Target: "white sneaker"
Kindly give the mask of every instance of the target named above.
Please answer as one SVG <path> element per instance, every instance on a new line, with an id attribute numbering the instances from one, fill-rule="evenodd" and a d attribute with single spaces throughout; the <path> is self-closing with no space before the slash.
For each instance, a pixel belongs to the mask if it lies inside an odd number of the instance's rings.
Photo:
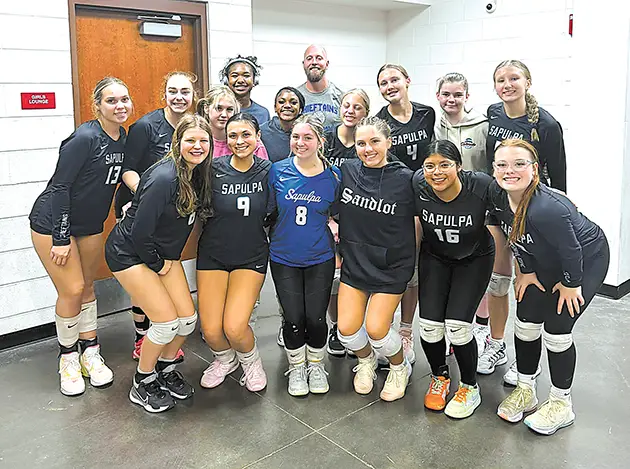
<path id="1" fill-rule="evenodd" d="M 373 388 L 373 384 L 377 377 L 375 371 L 377 367 L 377 362 L 376 355 L 372 352 L 370 356 L 366 358 L 358 358 L 358 363 L 352 370 L 355 374 L 353 382 L 355 391 L 359 394 L 365 395 L 370 393 Z"/>
<path id="2" fill-rule="evenodd" d="M 503 380 L 506 385 L 516 386 L 518 381 L 518 373 L 516 360 L 514 360 L 510 366 L 510 367 L 503 377 Z M 540 364 L 535 373 L 534 378 L 537 378 L 541 373 L 541 369 Z"/>
<path id="3" fill-rule="evenodd" d="M 61 354 L 59 362 L 60 386 L 61 393 L 68 396 L 75 396 L 84 393 L 85 389 L 85 384 L 81 372 L 81 366 L 78 352 L 71 352 L 73 353 Z"/>
<path id="4" fill-rule="evenodd" d="M 282 323 L 279 328 L 277 336 L 277 343 L 279 346 L 284 348 L 285 345 L 283 335 L 283 329 L 284 323 Z"/>
<path id="5" fill-rule="evenodd" d="M 535 383 L 532 385 L 526 385 L 522 383 L 519 383 L 509 396 L 504 399 L 498 407 L 497 411 L 497 415 L 508 422 L 515 423 L 521 421 L 525 413 L 530 412 L 536 409 L 538 402 L 536 395 Z"/>
<path id="6" fill-rule="evenodd" d="M 481 355 L 485 349 L 485 347 L 489 339 L 490 335 L 490 329 L 488 325 L 481 325 L 475 323 L 473 329 L 473 335 L 477 343 L 478 349 L 478 354 Z"/>
<path id="7" fill-rule="evenodd" d="M 483 352 L 479 355 L 477 368 L 477 372 L 485 375 L 492 374 L 497 366 L 505 364 L 508 360 L 505 343 L 499 343 L 493 340 L 489 340 Z"/>
<path id="8" fill-rule="evenodd" d="M 400 328 L 399 333 L 401 339 L 404 355 L 408 362 L 412 365 L 415 363 L 416 359 L 414 347 L 414 339 L 412 329 L 408 328 Z"/>
<path id="9" fill-rule="evenodd" d="M 459 387 L 455 395 L 447 405 L 444 412 L 448 416 L 452 418 L 462 419 L 470 416 L 481 403 L 481 398 L 478 384 L 475 386 L 470 386 L 460 382 Z"/>
<path id="10" fill-rule="evenodd" d="M 308 365 L 307 370 L 309 391 L 314 394 L 323 394 L 329 392 L 329 386 L 327 378 L 328 372 L 326 372 L 323 361 L 326 353 L 326 348 L 314 349 L 307 345 L 306 356 Z"/>
<path id="11" fill-rule="evenodd" d="M 288 384 L 288 393 L 293 396 L 306 396 L 309 392 L 309 386 L 307 373 L 306 356 L 306 346 L 303 346 L 295 350 L 285 350 L 287 355 L 287 359 L 289 363 L 289 368 L 284 375 L 289 377 Z"/>
<path id="12" fill-rule="evenodd" d="M 380 394 L 381 399 L 388 402 L 394 401 L 404 397 L 406 389 L 409 383 L 409 379 L 412 373 L 412 365 L 406 359 L 399 365 L 390 365 L 389 373 L 383 388 Z"/>
<path id="13" fill-rule="evenodd" d="M 575 420 L 575 415 L 572 408 L 572 404 L 570 399 L 559 399 L 549 396 L 549 399 L 542 404 L 536 412 L 528 416 L 524 421 L 525 425 L 537 433 L 545 435 L 550 435 L 554 433 L 559 429 L 571 425 Z"/>
<path id="14" fill-rule="evenodd" d="M 104 360 L 100 353 L 100 344 L 86 348 L 81 355 L 81 369 L 84 377 L 90 377 L 90 384 L 95 387 L 104 386 L 111 383 L 114 377 L 112 370 L 105 365 Z"/>

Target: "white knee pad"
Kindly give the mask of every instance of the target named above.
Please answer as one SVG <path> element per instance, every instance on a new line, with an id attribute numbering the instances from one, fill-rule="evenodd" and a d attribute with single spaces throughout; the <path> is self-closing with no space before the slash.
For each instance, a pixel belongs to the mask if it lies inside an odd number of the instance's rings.
<path id="1" fill-rule="evenodd" d="M 531 342 L 535 341 L 541 337 L 543 325 L 529 322 L 524 322 L 516 318 L 514 325 L 514 332 L 516 337 L 521 340 L 525 342 Z"/>
<path id="2" fill-rule="evenodd" d="M 397 331 L 390 327 L 385 337 L 381 339 L 377 340 L 370 338 L 369 337 L 369 341 L 375 353 L 379 354 L 385 357 L 390 357 L 394 355 L 400 351 L 402 347 L 401 337 Z"/>
<path id="3" fill-rule="evenodd" d="M 565 351 L 569 349 L 573 343 L 572 337 L 572 333 L 564 334 L 551 334 L 544 330 L 543 331 L 543 336 L 546 347 L 548 351 L 556 353 L 560 353 Z"/>
<path id="4" fill-rule="evenodd" d="M 362 349 L 366 347 L 368 343 L 368 338 L 367 331 L 363 325 L 357 332 L 351 335 L 347 336 L 343 335 L 338 330 L 338 337 L 340 341 L 344 346 L 346 348 L 352 351 L 357 351 Z"/>
<path id="5" fill-rule="evenodd" d="M 153 322 L 147 332 L 147 336 L 152 343 L 159 345 L 165 345 L 170 343 L 177 335 L 180 325 L 179 319 L 175 319 L 167 322 Z"/>
<path id="6" fill-rule="evenodd" d="M 468 344 L 473 338 L 473 325 L 464 321 L 449 319 L 445 319 L 445 328 L 447 340 L 454 346 L 462 346 Z"/>
<path id="7" fill-rule="evenodd" d="M 420 335 L 422 339 L 426 342 L 431 343 L 436 343 L 440 341 L 444 338 L 445 334 L 445 324 L 441 322 L 438 322 L 422 318 L 419 319 L 420 329 Z"/>
<path id="8" fill-rule="evenodd" d="M 55 319 L 58 342 L 65 347 L 72 347 L 79 339 L 79 327 L 80 315 L 70 318 L 65 318 L 55 314 Z"/>
<path id="9" fill-rule="evenodd" d="M 502 297 L 508 294 L 511 281 L 511 276 L 507 276 L 503 275 L 493 272 L 489 283 L 487 288 L 487 292 L 493 296 L 498 297 Z"/>
<path id="10" fill-rule="evenodd" d="M 97 301 L 96 299 L 91 302 L 85 303 L 81 306 L 81 311 L 79 319 L 79 323 L 78 327 L 80 333 L 84 333 L 93 331 L 97 329 Z"/>
<path id="11" fill-rule="evenodd" d="M 179 329 L 176 335 L 183 336 L 187 336 L 194 332 L 198 317 L 198 315 L 195 311 L 195 314 L 191 316 L 185 317 L 181 317 L 178 319 L 179 323 Z"/>

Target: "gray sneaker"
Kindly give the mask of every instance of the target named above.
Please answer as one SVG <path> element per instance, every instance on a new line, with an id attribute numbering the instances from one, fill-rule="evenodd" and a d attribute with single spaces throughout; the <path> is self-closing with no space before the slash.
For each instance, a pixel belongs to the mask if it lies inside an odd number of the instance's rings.
<path id="1" fill-rule="evenodd" d="M 284 374 L 289 376 L 288 393 L 293 396 L 306 396 L 309 392 L 309 385 L 307 375 L 306 363 L 302 363 L 294 366 L 291 364 L 289 370 Z"/>
<path id="2" fill-rule="evenodd" d="M 328 373 L 326 371 L 323 362 L 309 362 L 307 371 L 308 379 L 308 386 L 311 393 L 316 394 L 321 394 L 329 392 L 329 386 L 327 378 Z"/>
<path id="3" fill-rule="evenodd" d="M 477 372 L 486 375 L 492 374 L 497 366 L 505 364 L 508 360 L 505 343 L 499 344 L 491 339 L 486 345 L 485 349 L 479 356 L 478 361 Z"/>

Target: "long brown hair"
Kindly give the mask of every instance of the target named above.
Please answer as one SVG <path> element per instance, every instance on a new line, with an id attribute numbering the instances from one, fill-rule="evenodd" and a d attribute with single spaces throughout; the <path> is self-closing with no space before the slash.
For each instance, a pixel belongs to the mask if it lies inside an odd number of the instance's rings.
<path id="1" fill-rule="evenodd" d="M 125 82 L 119 78 L 110 76 L 107 76 L 103 78 L 96 84 L 92 94 L 92 112 L 95 118 L 98 118 L 100 115 L 99 107 L 103 98 L 103 93 L 105 89 L 109 86 L 113 84 L 118 84 L 126 88 L 129 94 L 129 88 Z"/>
<path id="2" fill-rule="evenodd" d="M 198 216 L 202 222 L 208 219 L 212 214 L 211 197 L 211 184 L 212 170 L 211 170 L 213 147 L 211 128 L 207 121 L 202 116 L 186 114 L 179 121 L 173 135 L 171 149 L 165 157 L 173 160 L 175 164 L 179 186 L 176 204 L 177 212 L 183 217 L 187 216 L 196 211 Z M 181 153 L 181 142 L 186 131 L 197 128 L 209 134 L 209 153 L 205 160 L 193 169 L 189 168 Z"/>
<path id="3" fill-rule="evenodd" d="M 331 166 L 329 161 L 325 157 L 324 148 L 325 144 L 324 129 L 322 120 L 312 112 L 308 114 L 303 114 L 296 119 L 294 123 L 294 127 L 299 124 L 305 124 L 309 126 L 315 135 L 319 144 L 317 152 L 317 156 L 322 162 L 325 170 Z"/>
<path id="4" fill-rule="evenodd" d="M 526 189 L 517 207 L 512 224 L 512 229 L 507 240 L 512 244 L 520 240 L 525 233 L 526 215 L 529 204 L 539 185 L 540 181 L 538 166 L 539 161 L 538 154 L 534 146 L 525 140 L 517 139 L 508 139 L 503 141 L 496 147 L 495 154 L 499 149 L 507 147 L 524 149 L 530 153 L 533 161 L 536 165 L 533 178 L 529 185 Z"/>
<path id="5" fill-rule="evenodd" d="M 530 137 L 532 142 L 536 142 L 539 141 L 538 127 L 539 119 L 539 109 L 537 99 L 528 91 L 526 91 L 525 96 L 527 118 L 529 123 L 532 124 L 532 128 Z M 502 68 L 512 66 L 519 69 L 523 74 L 527 80 L 532 81 L 531 73 L 528 67 L 522 62 L 518 60 L 510 59 L 512 60 L 506 60 L 500 63 L 495 69 L 493 76 L 493 82 L 496 82 L 496 73 Z"/>

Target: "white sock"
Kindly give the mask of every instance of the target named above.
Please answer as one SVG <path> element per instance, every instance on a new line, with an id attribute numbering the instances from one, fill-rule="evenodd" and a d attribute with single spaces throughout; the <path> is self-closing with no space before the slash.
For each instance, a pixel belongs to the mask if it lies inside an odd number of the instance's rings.
<path id="1" fill-rule="evenodd" d="M 252 350 L 248 352 L 243 353 L 237 351 L 236 354 L 241 364 L 246 365 L 252 364 L 254 362 L 259 358 L 259 355 L 258 350 L 256 344 L 255 344 Z"/>
<path id="2" fill-rule="evenodd" d="M 535 388 L 536 383 L 536 379 L 535 375 L 529 375 L 523 374 L 519 372 L 518 375 L 518 383 L 524 385 Z"/>
<path id="3" fill-rule="evenodd" d="M 552 397 L 555 399 L 559 400 L 563 400 L 569 403 L 571 403 L 571 388 L 567 389 L 561 389 L 556 387 L 552 385 L 550 391 L 550 397 Z"/>
<path id="4" fill-rule="evenodd" d="M 211 350 L 214 355 L 215 355 L 216 359 L 223 363 L 230 363 L 236 360 L 236 353 L 233 349 L 229 348 L 229 349 L 222 351 L 217 352 L 212 350 Z"/>
<path id="5" fill-rule="evenodd" d="M 504 343 L 504 339 L 497 339 L 490 337 L 490 343 L 494 343 L 499 348 L 501 348 L 502 347 Z"/>

